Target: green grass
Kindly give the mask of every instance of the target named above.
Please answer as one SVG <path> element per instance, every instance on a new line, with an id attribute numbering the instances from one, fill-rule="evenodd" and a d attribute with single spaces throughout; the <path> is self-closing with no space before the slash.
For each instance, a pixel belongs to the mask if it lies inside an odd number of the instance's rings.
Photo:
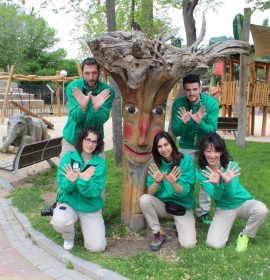
<path id="1" fill-rule="evenodd" d="M 270 253 L 269 237 L 270 228 L 269 217 L 261 227 L 255 239 L 251 240 L 248 248 L 248 252 L 243 254 L 236 254 L 235 248 L 237 236 L 245 224 L 245 221 L 237 220 L 232 229 L 228 244 L 224 249 L 216 250 L 206 246 L 205 241 L 208 227 L 197 224 L 197 233 L 198 244 L 193 250 L 176 249 L 176 253 L 179 258 L 178 261 L 171 262 L 161 259 L 158 254 L 147 252 L 140 253 L 130 257 L 112 257 L 105 253 L 88 253 L 83 246 L 82 235 L 78 224 L 73 254 L 99 264 L 106 268 L 113 270 L 131 279 L 184 279 L 188 280 L 199 279 L 231 280 L 262 279 L 270 279 Z M 270 209 L 270 166 L 269 162 L 270 154 L 270 143 L 263 143 L 247 142 L 244 150 L 236 147 L 235 141 L 226 141 L 234 160 L 238 162 L 241 168 L 241 182 L 257 199 L 263 201 Z M 63 241 L 50 225 L 48 218 L 40 217 L 39 210 L 47 205 L 41 197 L 42 193 L 56 192 L 56 170 L 51 171 L 28 179 L 33 183 L 34 188 L 17 188 L 12 193 L 13 203 L 23 212 L 27 215 L 35 228 L 60 245 Z M 121 169 L 114 167 L 112 150 L 106 153 L 108 169 L 106 192 L 106 203 L 104 217 L 108 236 L 124 236 L 126 232 L 125 226 L 121 224 L 120 216 L 121 204 Z"/>

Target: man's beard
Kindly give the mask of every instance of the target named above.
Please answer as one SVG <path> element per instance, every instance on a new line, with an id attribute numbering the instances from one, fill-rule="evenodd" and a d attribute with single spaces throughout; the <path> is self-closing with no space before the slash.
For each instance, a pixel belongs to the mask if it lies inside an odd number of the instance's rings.
<path id="1" fill-rule="evenodd" d="M 96 88 L 98 81 L 99 80 L 92 80 L 89 82 L 93 83 L 94 81 L 94 84 L 93 85 L 89 85 L 88 81 L 87 83 L 88 87 L 91 89 Z"/>

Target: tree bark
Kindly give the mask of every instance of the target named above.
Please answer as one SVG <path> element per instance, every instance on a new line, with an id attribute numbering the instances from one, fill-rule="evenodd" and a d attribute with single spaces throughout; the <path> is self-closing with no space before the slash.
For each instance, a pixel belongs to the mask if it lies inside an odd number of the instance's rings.
<path id="1" fill-rule="evenodd" d="M 113 79 L 114 78 L 110 77 L 110 84 L 115 91 L 116 96 L 112 106 L 112 110 L 111 115 L 112 113 L 113 144 L 115 163 L 118 166 L 120 166 L 122 162 L 122 116 L 121 97 L 121 93 L 117 85 Z M 106 0 L 107 21 L 108 31 L 109 32 L 115 31 L 116 29 L 116 25 L 115 4 L 115 0 Z"/>
<path id="2" fill-rule="evenodd" d="M 115 6 L 115 0 L 106 0 L 106 10 L 107 22 L 108 32 L 111 32 L 116 30 L 116 23 Z"/>
<path id="3" fill-rule="evenodd" d="M 140 211 L 139 200 L 145 189 L 145 180 L 147 172 L 147 167 L 151 159 L 151 151 L 154 136 L 160 131 L 164 129 L 166 104 L 168 95 L 174 84 L 200 64 L 209 64 L 218 58 L 234 53 L 248 53 L 249 49 L 248 43 L 239 41 L 228 41 L 216 44 L 203 49 L 187 48 L 182 49 L 168 45 L 163 42 L 156 40 L 149 40 L 143 32 L 134 30 L 130 32 L 119 31 L 110 33 L 88 42 L 91 51 L 99 63 L 110 73 L 122 92 L 123 108 L 123 168 L 122 219 L 125 224 L 135 231 L 141 229 L 144 223 L 143 216 Z"/>
<path id="4" fill-rule="evenodd" d="M 117 166 L 121 166 L 122 162 L 122 142 L 123 144 L 122 137 L 122 111 L 121 92 L 115 81 L 114 81 L 112 77 L 110 77 L 110 84 L 113 88 L 115 91 L 115 99 L 112 106 L 112 110 L 111 113 L 112 117 L 113 137 L 113 143 L 114 155 L 115 163 Z"/>
<path id="5" fill-rule="evenodd" d="M 246 88 L 247 80 L 248 56 L 241 53 L 240 58 L 240 76 L 239 85 L 238 106 L 238 129 L 237 142 L 237 146 L 242 148 L 245 147 L 246 124 Z M 250 8 L 245 8 L 244 11 L 244 21 L 243 28 L 242 39 L 247 42 L 249 41 L 250 23 Z"/>
<path id="6" fill-rule="evenodd" d="M 143 18 L 146 19 L 144 26 L 144 30 L 147 34 L 151 34 L 153 29 L 153 18 L 154 20 L 153 11 L 153 0 L 143 0 L 142 3 L 142 10 Z"/>
<path id="7" fill-rule="evenodd" d="M 195 20 L 193 15 L 194 11 L 195 8 L 198 3 L 198 0 L 183 0 L 183 5 L 182 3 L 183 11 L 183 17 L 186 35 L 187 46 L 191 46 L 196 40 L 197 36 L 196 35 L 196 25 Z"/>

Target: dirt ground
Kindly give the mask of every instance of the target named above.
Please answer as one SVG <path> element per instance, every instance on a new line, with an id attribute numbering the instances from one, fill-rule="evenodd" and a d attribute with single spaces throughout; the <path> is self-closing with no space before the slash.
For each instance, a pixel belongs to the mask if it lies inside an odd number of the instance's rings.
<path id="1" fill-rule="evenodd" d="M 149 229 L 145 229 L 139 234 L 132 232 L 127 228 L 127 233 L 125 237 L 120 237 L 116 235 L 107 238 L 107 245 L 105 253 L 112 256 L 119 256 L 128 257 L 136 254 L 142 252 L 150 252 L 149 247 L 152 240 L 152 235 Z M 158 252 L 154 252 L 161 258 L 167 261 L 173 262 L 177 262 L 179 258 L 176 253 L 180 246 L 177 236 L 176 231 L 172 224 L 172 220 L 168 221 L 162 221 L 162 229 L 165 231 L 167 238 L 166 242 L 163 244 L 161 250 Z M 46 204 L 51 205 L 54 201 L 56 194 L 48 193 L 43 193 L 42 198 L 48 203 Z M 25 182 L 23 185 L 25 187 L 31 187 L 33 184 Z M 22 184 L 19 185 L 22 186 Z"/>

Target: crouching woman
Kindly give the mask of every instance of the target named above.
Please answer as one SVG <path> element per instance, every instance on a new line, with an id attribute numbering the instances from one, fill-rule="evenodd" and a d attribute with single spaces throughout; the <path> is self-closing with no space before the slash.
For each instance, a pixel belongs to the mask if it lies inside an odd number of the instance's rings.
<path id="1" fill-rule="evenodd" d="M 161 228 L 158 218 L 174 218 L 180 244 L 183 248 L 193 248 L 196 244 L 195 220 L 192 210 L 195 204 L 194 193 L 195 170 L 193 161 L 190 155 L 178 152 L 175 143 L 170 135 L 166 132 L 162 131 L 156 135 L 153 142 L 152 153 L 154 161 L 149 167 L 147 179 L 147 193 L 140 198 L 140 204 L 142 212 L 153 234 L 153 240 L 150 246 L 150 251 L 156 251 L 160 250 L 161 246 L 166 239 L 166 235 Z"/>
<path id="2" fill-rule="evenodd" d="M 247 219 L 247 224 L 239 235 L 237 241 L 236 252 L 243 252 L 247 250 L 249 238 L 254 238 L 259 228 L 264 221 L 268 213 L 267 207 L 261 202 L 255 199 L 239 182 L 240 168 L 236 162 L 231 161 L 224 141 L 216 132 L 205 136 L 202 140 L 198 158 L 200 168 L 197 172 L 197 178 L 200 184 L 203 188 L 215 201 L 216 207 L 213 219 L 208 232 L 206 243 L 215 248 L 223 248 L 226 244 L 228 240 L 230 232 L 236 218 Z"/>
<path id="3" fill-rule="evenodd" d="M 96 252 L 105 250 L 106 245 L 104 220 L 102 215 L 103 201 L 101 194 L 105 186 L 106 172 L 105 160 L 98 155 L 103 151 L 104 146 L 104 142 L 99 132 L 95 129 L 90 128 L 84 130 L 79 134 L 76 145 L 76 151 L 66 153 L 61 160 L 58 168 L 57 181 L 59 189 L 57 198 L 58 204 L 54 211 L 51 223 L 56 231 L 62 234 L 64 241 L 64 249 L 69 250 L 73 248 L 75 234 L 74 223 L 79 219 L 83 236 L 85 248 L 90 251 Z"/>

